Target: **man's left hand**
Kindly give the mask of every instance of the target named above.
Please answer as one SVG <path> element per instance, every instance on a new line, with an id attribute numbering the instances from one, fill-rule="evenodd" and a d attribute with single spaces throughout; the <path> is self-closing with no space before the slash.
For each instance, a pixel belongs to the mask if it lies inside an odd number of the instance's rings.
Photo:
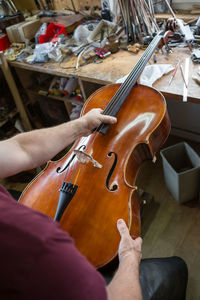
<path id="1" fill-rule="evenodd" d="M 93 109 L 86 114 L 82 117 L 80 119 L 84 128 L 84 136 L 87 136 L 92 133 L 93 130 L 99 127 L 102 123 L 111 124 L 115 124 L 117 121 L 118 120 L 114 117 L 107 115 L 102 114 L 103 110 L 99 108 L 95 108 L 97 109 Z"/>

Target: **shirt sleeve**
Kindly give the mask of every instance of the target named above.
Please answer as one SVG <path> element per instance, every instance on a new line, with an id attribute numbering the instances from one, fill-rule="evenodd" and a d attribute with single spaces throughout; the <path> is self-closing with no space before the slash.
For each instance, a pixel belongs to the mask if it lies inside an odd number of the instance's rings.
<path id="1" fill-rule="evenodd" d="M 36 262 L 31 272 L 32 284 L 35 287 L 31 297 L 26 298 L 30 300 L 41 299 L 77 300 L 107 300 L 106 287 L 104 279 L 99 273 L 89 262 L 76 248 L 72 240 L 67 233 L 63 232 L 60 228 L 55 226 L 55 227 L 47 241 L 45 241 L 44 247 L 36 260 Z"/>

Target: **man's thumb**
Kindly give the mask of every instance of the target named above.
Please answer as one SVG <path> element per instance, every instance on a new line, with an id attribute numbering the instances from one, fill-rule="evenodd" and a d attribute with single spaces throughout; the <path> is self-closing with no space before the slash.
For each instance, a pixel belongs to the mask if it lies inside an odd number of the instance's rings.
<path id="1" fill-rule="evenodd" d="M 121 236 L 121 238 L 124 234 L 128 234 L 129 236 L 129 231 L 125 222 L 123 219 L 118 219 L 117 223 L 117 227 L 119 232 Z"/>

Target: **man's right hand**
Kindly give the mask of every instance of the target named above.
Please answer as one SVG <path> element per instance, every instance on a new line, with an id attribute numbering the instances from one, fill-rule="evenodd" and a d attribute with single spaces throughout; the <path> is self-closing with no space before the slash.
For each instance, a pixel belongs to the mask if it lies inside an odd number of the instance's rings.
<path id="1" fill-rule="evenodd" d="M 139 265 L 142 255 L 141 251 L 142 243 L 142 239 L 139 237 L 134 240 L 130 235 L 129 231 L 124 220 L 120 219 L 117 222 L 117 227 L 121 236 L 121 241 L 120 241 L 118 253 L 120 263 L 121 262 L 127 258 L 132 260 L 135 263 Z"/>
<path id="2" fill-rule="evenodd" d="M 139 237 L 134 240 L 130 237 L 129 231 L 124 220 L 120 219 L 117 222 L 117 227 L 121 236 L 121 240 L 119 246 L 118 254 L 120 263 L 118 269 L 113 278 L 107 287 L 107 295 L 108 300 L 131 300 L 133 299 L 138 300 L 142 300 L 142 293 L 140 285 L 139 276 L 139 266 L 142 254 L 141 253 L 142 239 Z"/>

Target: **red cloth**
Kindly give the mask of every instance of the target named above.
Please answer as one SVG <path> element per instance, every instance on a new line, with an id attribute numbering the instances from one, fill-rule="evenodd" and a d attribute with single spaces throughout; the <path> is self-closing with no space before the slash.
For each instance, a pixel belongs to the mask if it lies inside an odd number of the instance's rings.
<path id="1" fill-rule="evenodd" d="M 10 42 L 8 38 L 8 35 L 6 34 L 1 37 L 0 38 L 0 51 L 3 51 L 10 47 Z"/>
<path id="2" fill-rule="evenodd" d="M 68 234 L 61 230 L 59 225 L 48 217 L 25 206 L 14 200 L 4 188 L 0 185 L 0 299 L 7 300 L 38 300 L 42 299 L 55 300 L 77 300 L 103 300 L 107 298 L 104 279 L 95 269 L 78 251 L 75 247 L 73 241 Z"/>
<path id="3" fill-rule="evenodd" d="M 57 37 L 59 36 L 57 35 L 64 34 L 66 36 L 67 36 L 66 29 L 65 31 L 65 26 L 62 24 L 57 23 L 53 22 L 51 22 L 47 27 L 45 34 L 40 35 L 38 38 L 40 44 L 50 42 L 56 43 L 58 41 Z"/>

